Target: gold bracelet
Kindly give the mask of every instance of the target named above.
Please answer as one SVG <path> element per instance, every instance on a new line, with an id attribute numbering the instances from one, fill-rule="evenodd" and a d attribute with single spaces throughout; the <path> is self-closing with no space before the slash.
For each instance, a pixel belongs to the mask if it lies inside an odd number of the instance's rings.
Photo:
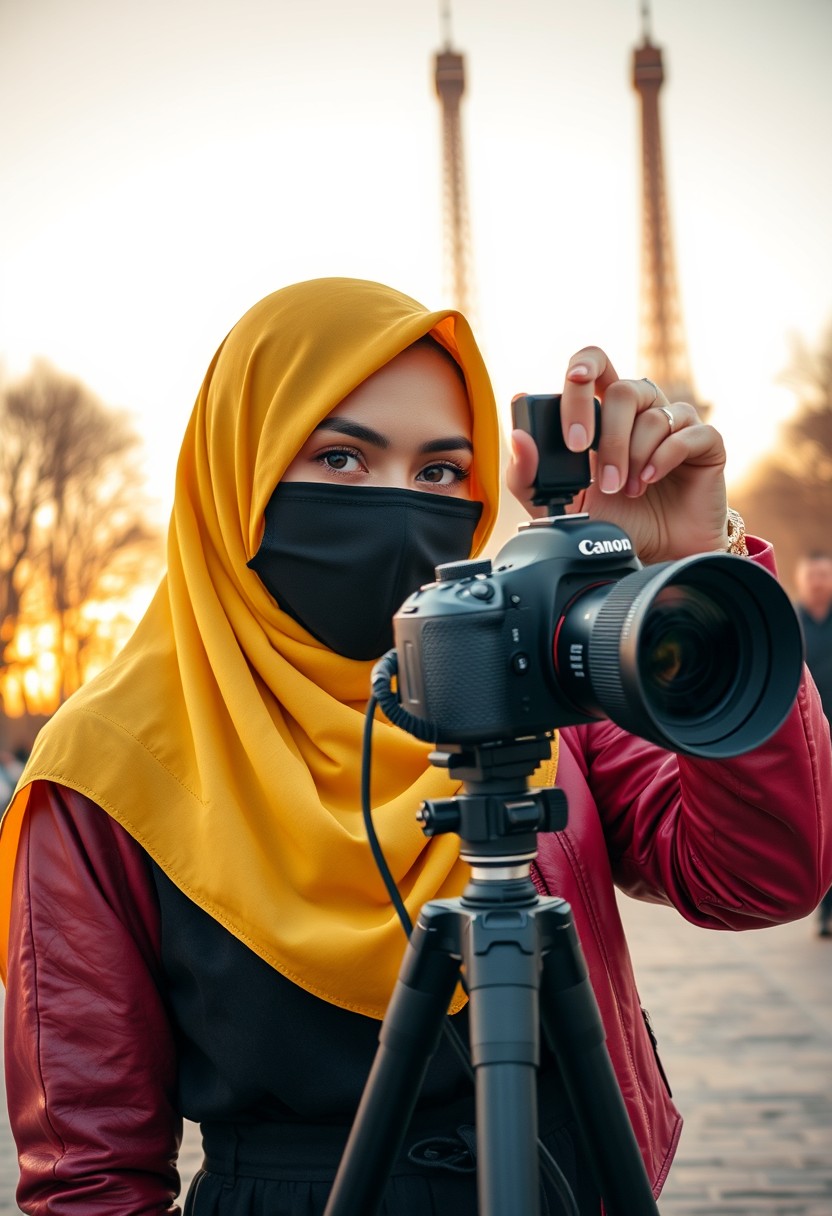
<path id="1" fill-rule="evenodd" d="M 729 507 L 727 513 L 727 527 L 728 541 L 727 552 L 735 555 L 748 556 L 748 549 L 746 541 L 746 532 L 744 520 L 737 511 Z"/>

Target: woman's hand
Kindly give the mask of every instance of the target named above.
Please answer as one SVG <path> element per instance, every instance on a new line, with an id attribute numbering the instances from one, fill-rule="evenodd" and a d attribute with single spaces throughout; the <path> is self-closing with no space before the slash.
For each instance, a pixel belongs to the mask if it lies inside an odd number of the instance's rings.
<path id="1" fill-rule="evenodd" d="M 680 558 L 694 553 L 727 549 L 727 495 L 724 482 L 725 448 L 720 433 L 702 422 L 691 404 L 669 401 L 650 380 L 620 380 L 605 352 L 594 346 L 578 351 L 570 361 L 562 394 L 561 412 L 565 444 L 573 451 L 587 450 L 594 438 L 594 396 L 602 400 L 601 433 L 598 451 L 590 454 L 593 483 L 566 511 L 586 511 L 594 519 L 606 519 L 619 525 L 628 535 L 644 564 Z M 512 432 L 513 457 L 507 473 L 508 488 L 533 516 L 543 516 L 546 508 L 531 505 L 532 485 L 539 459 L 533 438 L 523 431 Z"/>

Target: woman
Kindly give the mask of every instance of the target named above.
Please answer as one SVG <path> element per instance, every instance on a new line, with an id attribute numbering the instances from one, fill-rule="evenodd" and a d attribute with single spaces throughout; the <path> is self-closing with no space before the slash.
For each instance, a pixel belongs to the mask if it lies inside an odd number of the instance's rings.
<path id="1" fill-rule="evenodd" d="M 392 644 L 391 614 L 439 562 L 481 552 L 498 509 L 498 426 L 487 373 L 465 320 L 451 311 L 434 313 L 379 284 L 339 279 L 304 283 L 266 297 L 232 329 L 208 369 L 183 442 L 168 544 L 168 572 L 137 632 L 113 664 L 62 708 L 39 738 L 0 836 L 4 914 L 8 919 L 7 1088 L 22 1170 L 17 1202 L 25 1213 L 176 1213 L 176 1159 L 182 1116 L 202 1123 L 206 1159 L 184 1205 L 193 1216 L 321 1212 L 364 1083 L 404 947 L 402 932 L 367 847 L 359 806 L 360 744 L 372 662 Z M 605 722 L 561 731 L 556 780 L 570 796 L 570 827 L 542 840 L 536 882 L 571 902 L 622 1089 L 655 1192 L 659 1192 L 680 1130 L 642 1017 L 614 899 L 613 880 L 641 898 L 672 903 L 697 924 L 741 929 L 805 915 L 832 880 L 827 808 L 820 801 L 832 770 L 816 692 L 807 678 L 787 724 L 755 755 L 726 763 L 681 760 Z M 593 394 L 603 399 L 603 436 L 586 508 L 623 524 L 646 562 L 740 544 L 727 523 L 721 438 L 685 404 L 670 404 L 649 381 L 621 381 L 602 352 L 589 347 L 571 360 L 564 389 L 565 434 L 575 450 L 590 444 Z M 414 808 L 455 788 L 427 759 L 428 748 L 379 718 L 374 730 L 373 805 L 382 847 L 411 916 L 429 899 L 459 894 L 468 876 L 451 836 L 425 840 Z M 471 1087 L 455 1056 L 442 1045 L 433 1059 L 384 1201 L 388 1213 L 475 1213 Z M 566 1174 L 583 1216 L 600 1210 L 550 1059 L 538 1081 L 542 1137 Z M 508 485 L 524 502 L 535 471 L 535 447 L 519 434 Z M 770 547 L 751 540 L 750 559 L 772 566 Z M 465 1034 L 467 1011 L 459 1000 L 453 1018 Z M 446 1161 L 434 1145 L 456 1142 Z"/>

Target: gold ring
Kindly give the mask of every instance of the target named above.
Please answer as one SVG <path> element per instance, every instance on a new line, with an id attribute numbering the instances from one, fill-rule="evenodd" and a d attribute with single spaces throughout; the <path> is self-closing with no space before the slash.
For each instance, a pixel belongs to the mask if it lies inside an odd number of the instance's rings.
<path id="1" fill-rule="evenodd" d="M 662 406 L 655 407 L 666 416 L 669 426 L 669 434 L 674 433 L 675 421 L 672 412 L 668 407 Z"/>

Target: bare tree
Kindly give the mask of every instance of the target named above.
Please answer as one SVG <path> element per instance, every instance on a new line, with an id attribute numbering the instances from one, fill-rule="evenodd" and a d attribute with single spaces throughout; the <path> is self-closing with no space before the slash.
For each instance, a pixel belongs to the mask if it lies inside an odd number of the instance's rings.
<path id="1" fill-rule="evenodd" d="M 0 546 L 0 639 L 4 651 L 15 632 L 27 585 L 31 580 L 33 554 L 36 550 L 36 517 L 48 498 L 49 420 L 40 374 L 35 372 L 28 383 L 5 391 L 0 402 Z"/>
<path id="2" fill-rule="evenodd" d="M 89 611 L 94 601 L 124 598 L 161 560 L 158 532 L 148 524 L 138 462 L 139 442 L 125 415 L 103 406 L 85 386 L 39 361 L 26 378 L 6 390 L 0 401 L 0 637 L 5 654 L 22 623 L 50 621 L 55 627 L 62 700 L 82 682 L 84 654 L 101 625 Z"/>
<path id="3" fill-rule="evenodd" d="M 776 448 L 755 464 L 743 482 L 732 490 L 732 501 L 747 520 L 751 530 L 775 542 L 782 581 L 789 587 L 796 559 L 807 550 L 832 548 L 832 326 L 831 322 L 824 331 L 816 348 L 812 349 L 801 338 L 793 337 L 791 359 L 780 379 L 794 390 L 797 402 L 795 413 L 781 425 Z"/>

